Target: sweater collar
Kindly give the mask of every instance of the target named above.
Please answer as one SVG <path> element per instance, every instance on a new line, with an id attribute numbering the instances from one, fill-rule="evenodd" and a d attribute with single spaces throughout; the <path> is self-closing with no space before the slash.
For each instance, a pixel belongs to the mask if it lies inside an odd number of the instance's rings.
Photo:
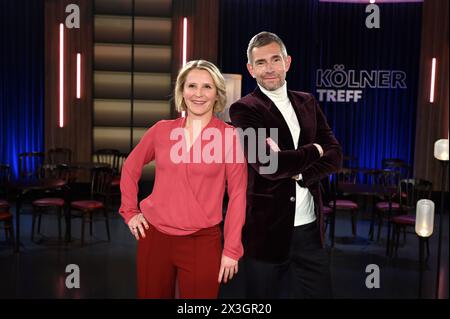
<path id="1" fill-rule="evenodd" d="M 264 88 L 258 84 L 258 86 L 262 93 L 266 95 L 273 102 L 277 105 L 282 105 L 287 102 L 289 101 L 288 95 L 287 92 L 287 85 L 286 80 L 284 84 L 284 85 L 277 89 L 272 91 L 270 91 Z"/>

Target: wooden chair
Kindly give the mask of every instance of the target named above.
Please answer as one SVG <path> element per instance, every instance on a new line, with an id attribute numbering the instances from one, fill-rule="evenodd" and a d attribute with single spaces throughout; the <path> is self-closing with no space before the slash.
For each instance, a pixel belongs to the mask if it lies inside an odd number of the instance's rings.
<path id="1" fill-rule="evenodd" d="M 67 197 L 68 188 L 67 184 L 65 187 L 54 192 L 50 193 L 45 193 L 43 197 L 32 201 L 33 213 L 32 217 L 31 240 L 34 240 L 35 226 L 36 219 L 38 219 L 38 234 L 41 234 L 41 223 L 42 215 L 50 213 L 54 210 L 56 213 L 58 224 L 58 239 L 62 240 L 61 231 L 61 222 L 66 204 L 65 198 Z M 45 164 L 41 167 L 40 178 L 47 178 L 64 179 L 68 184 L 69 176 L 69 171 L 66 164 L 52 165 L 54 164 Z"/>
<path id="2" fill-rule="evenodd" d="M 357 184 L 357 170 L 346 168 L 342 168 L 339 172 L 333 175 L 332 186 L 332 191 L 333 197 L 328 203 L 328 207 L 332 209 L 332 220 L 330 233 L 331 237 L 332 247 L 334 247 L 335 235 L 335 225 L 336 213 L 339 211 L 349 212 L 351 217 L 351 221 L 352 233 L 353 237 L 356 237 L 357 231 L 357 213 L 359 210 L 359 205 L 354 201 L 350 198 L 339 192 L 339 184 L 344 183 Z"/>
<path id="3" fill-rule="evenodd" d="M 94 152 L 94 161 L 101 163 L 108 163 L 112 169 L 113 174 L 113 178 L 111 183 L 110 192 L 107 197 L 107 203 L 111 204 L 114 198 L 120 198 L 120 179 L 122 167 L 124 162 L 128 155 L 127 153 L 122 153 L 117 150 L 113 149 L 101 149 Z M 112 208 L 110 204 L 107 208 Z"/>
<path id="4" fill-rule="evenodd" d="M 378 199 L 379 199 L 375 206 L 375 208 L 373 212 L 372 219 L 374 221 L 376 215 L 377 225 L 377 241 L 380 241 L 382 227 L 386 218 L 386 216 L 389 211 L 389 201 L 383 196 L 379 194 Z M 382 170 L 378 180 L 378 185 L 385 187 L 399 187 L 399 176 L 400 172 L 395 170 L 384 169 Z M 393 197 L 393 201 L 391 203 L 391 213 L 400 212 L 399 194 L 395 193 Z M 373 230 L 370 235 L 373 241 Z"/>
<path id="5" fill-rule="evenodd" d="M 98 215 L 103 215 L 106 227 L 108 242 L 110 239 L 110 231 L 109 226 L 108 211 L 106 203 L 106 200 L 109 193 L 113 176 L 112 168 L 95 168 L 92 173 L 90 199 L 73 201 L 70 204 L 70 208 L 69 217 L 80 218 L 82 219 L 81 224 L 81 245 L 84 246 L 85 223 L 89 222 L 90 228 L 90 234 L 92 237 L 92 225 L 94 217 Z M 72 212 L 75 211 L 75 214 Z"/>
<path id="6" fill-rule="evenodd" d="M 18 157 L 19 159 L 19 178 L 23 180 L 28 179 L 39 179 L 40 169 L 44 162 L 45 157 L 45 153 L 41 152 L 26 152 L 24 153 L 20 153 Z"/>
<path id="7" fill-rule="evenodd" d="M 52 148 L 54 149 L 49 149 L 47 153 L 47 163 L 50 164 L 67 164 L 71 162 L 72 156 L 72 152 L 70 149 L 66 148 Z"/>
<path id="8" fill-rule="evenodd" d="M 391 222 L 393 226 L 392 241 L 394 248 L 395 256 L 397 256 L 399 245 L 400 232 L 403 230 L 403 242 L 406 243 L 406 236 L 407 228 L 415 226 L 415 217 L 417 201 L 421 199 L 431 199 L 432 184 L 431 182 L 423 179 L 404 179 L 399 182 L 400 206 L 400 215 L 392 217 Z M 426 238 L 427 258 L 428 258 L 430 254 L 428 238 Z"/>
<path id="9" fill-rule="evenodd" d="M 401 179 L 405 179 L 409 178 L 411 173 L 411 169 L 407 162 L 401 159 L 395 158 L 386 158 L 382 160 L 382 166 L 383 170 L 397 172 L 397 174 L 392 176 L 394 176 L 398 177 L 394 184 L 398 185 L 398 184 Z"/>
<path id="10" fill-rule="evenodd" d="M 10 206 L 8 200 L 7 201 L 8 195 L 8 183 L 10 182 L 11 174 L 11 169 L 9 165 L 4 164 L 0 164 L 0 224 L 5 232 L 5 239 L 10 242 L 14 247 L 14 235 L 13 216 L 10 212 Z"/>
<path id="11" fill-rule="evenodd" d="M 110 166 L 113 170 L 113 174 L 116 174 L 118 170 L 118 164 L 120 152 L 118 150 L 114 149 L 99 149 L 94 152 L 93 157 L 93 161 L 99 163 L 106 163 L 110 165 Z"/>

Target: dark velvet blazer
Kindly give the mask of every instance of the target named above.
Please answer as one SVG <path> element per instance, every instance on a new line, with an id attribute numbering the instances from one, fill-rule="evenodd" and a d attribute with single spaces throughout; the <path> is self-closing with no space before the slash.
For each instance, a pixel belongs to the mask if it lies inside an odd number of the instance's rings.
<path id="1" fill-rule="evenodd" d="M 301 173 L 303 178 L 299 185 L 308 188 L 314 199 L 315 213 L 320 227 L 323 241 L 323 222 L 321 194 L 319 184 L 321 179 L 336 171 L 341 167 L 342 159 L 342 151 L 339 143 L 334 136 L 318 103 L 311 94 L 288 90 L 288 96 L 297 116 L 301 131 L 297 149 L 295 149 L 290 131 L 281 113 L 273 102 L 257 87 L 253 92 L 231 105 L 230 110 L 230 117 L 233 125 L 244 130 L 251 128 L 255 129 L 264 128 L 266 133 L 266 137 L 271 137 L 278 145 L 281 151 L 277 153 L 278 157 L 278 168 L 273 174 L 261 174 L 260 167 L 267 166 L 259 161 L 250 161 L 249 156 L 249 139 L 244 139 L 244 150 L 249 163 L 246 216 L 246 222 L 243 229 L 244 256 L 252 257 L 259 260 L 277 263 L 285 261 L 288 257 L 294 222 L 295 212 L 296 181 L 292 177 Z M 325 152 L 322 158 L 313 143 L 320 144 Z M 278 128 L 278 138 L 270 135 L 270 128 Z M 266 151 L 271 152 L 267 144 Z"/>

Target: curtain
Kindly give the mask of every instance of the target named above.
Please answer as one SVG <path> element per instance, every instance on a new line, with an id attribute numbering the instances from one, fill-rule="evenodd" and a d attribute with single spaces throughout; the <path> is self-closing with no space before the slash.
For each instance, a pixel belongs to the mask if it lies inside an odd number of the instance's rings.
<path id="1" fill-rule="evenodd" d="M 43 151 L 44 131 L 44 52 L 44 8 L 42 0 L 17 0 L 15 1 L 0 1 L 0 127 L 0 163 L 10 164 L 15 178 L 18 173 L 18 154 L 22 152 L 37 151 Z"/>
<path id="2" fill-rule="evenodd" d="M 274 32 L 282 38 L 293 61 L 287 77 L 288 89 L 312 92 L 319 101 L 336 136 L 342 145 L 344 154 L 356 157 L 358 167 L 380 168 L 382 158 L 401 158 L 412 166 L 414 155 L 415 120 L 419 65 L 422 3 L 393 3 L 379 4 L 381 29 L 367 28 L 365 22 L 368 15 L 365 11 L 367 4 L 349 3 L 329 3 L 316 0 L 293 1 L 287 0 L 221 0 L 219 65 L 224 73 L 238 73 L 243 75 L 242 94 L 246 95 L 255 88 L 256 82 L 248 73 L 245 66 L 247 45 L 252 36 L 263 30 Z M 343 67 L 348 77 L 351 70 L 356 76 L 363 72 L 376 75 L 382 83 L 374 87 L 356 88 L 335 85 L 339 77 L 332 83 L 323 83 L 323 75 L 336 67 Z M 343 91 L 343 97 L 349 91 L 361 91 L 358 99 L 345 98 L 341 101 L 334 101 L 321 90 L 333 90 L 336 95 Z"/>

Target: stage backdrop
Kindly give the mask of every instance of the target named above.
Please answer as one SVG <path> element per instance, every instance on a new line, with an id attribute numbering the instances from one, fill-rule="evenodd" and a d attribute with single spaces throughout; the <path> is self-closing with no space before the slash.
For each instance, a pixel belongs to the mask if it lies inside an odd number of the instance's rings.
<path id="1" fill-rule="evenodd" d="M 10 164 L 13 169 L 14 177 L 18 172 L 18 154 L 22 152 L 37 151 L 43 151 L 44 125 L 43 117 L 44 87 L 44 35 L 43 0 L 18 0 L 14 1 L 0 1 L 0 163 Z"/>
<path id="2" fill-rule="evenodd" d="M 380 167 L 382 158 L 401 158 L 412 166 L 413 160 L 417 90 L 419 65 L 422 3 L 391 3 L 379 4 L 380 14 L 380 29 L 366 27 L 366 4 L 321 2 L 317 0 L 294 1 L 286 0 L 223 0 L 221 4 L 221 27 L 220 66 L 225 73 L 243 73 L 243 95 L 252 91 L 256 85 L 245 69 L 246 58 L 245 53 L 248 42 L 253 35 L 263 30 L 277 33 L 285 42 L 288 52 L 294 60 L 287 78 L 289 89 L 312 92 L 320 102 L 335 133 L 342 145 L 344 154 L 357 157 L 356 165 L 369 168 Z"/>

